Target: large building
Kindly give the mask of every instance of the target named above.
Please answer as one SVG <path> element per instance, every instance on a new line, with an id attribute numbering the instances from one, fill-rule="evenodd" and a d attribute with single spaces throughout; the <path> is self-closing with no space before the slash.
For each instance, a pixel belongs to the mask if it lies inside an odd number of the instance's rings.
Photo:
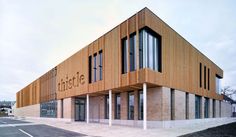
<path id="1" fill-rule="evenodd" d="M 226 102 L 222 101 L 223 97 L 220 93 L 220 81 L 223 77 L 223 70 L 210 60 L 175 31 L 147 8 L 145 8 L 140 11 L 114 28 L 55 67 L 31 83 L 16 94 L 17 102 L 17 106 L 16 115 L 27 117 L 47 117 L 75 121 L 97 122 L 110 124 L 129 125 L 141 126 L 145 129 L 148 127 L 157 127 L 169 124 L 181 120 L 181 122 L 194 121 L 193 119 L 198 119 L 222 117 L 227 117 L 231 115 L 231 106 Z"/>

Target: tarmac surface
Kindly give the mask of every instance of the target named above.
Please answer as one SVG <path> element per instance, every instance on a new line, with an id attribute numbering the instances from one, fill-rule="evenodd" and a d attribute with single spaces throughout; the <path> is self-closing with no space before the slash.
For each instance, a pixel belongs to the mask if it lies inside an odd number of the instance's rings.
<path id="1" fill-rule="evenodd" d="M 179 137 L 236 137 L 236 122 L 228 124 L 227 124 L 211 128 L 208 128 L 208 129 L 197 132 L 192 133 L 181 136 Z"/>
<path id="2" fill-rule="evenodd" d="M 69 131 L 62 129 L 46 125 L 42 124 L 38 124 L 24 121 L 7 118 L 0 118 L 0 137 L 79 137 L 86 136 L 86 135 L 75 132 Z"/>

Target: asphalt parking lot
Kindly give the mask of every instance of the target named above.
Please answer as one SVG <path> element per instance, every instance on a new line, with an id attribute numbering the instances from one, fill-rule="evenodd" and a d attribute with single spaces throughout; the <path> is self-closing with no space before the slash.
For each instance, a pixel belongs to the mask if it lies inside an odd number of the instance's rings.
<path id="1" fill-rule="evenodd" d="M 17 120 L 9 118 L 0 118 L 0 137 L 82 137 L 87 135 L 69 131 L 63 129 L 57 128 L 51 126 L 40 124 L 36 124 L 28 122 L 26 122 L 21 120 Z"/>

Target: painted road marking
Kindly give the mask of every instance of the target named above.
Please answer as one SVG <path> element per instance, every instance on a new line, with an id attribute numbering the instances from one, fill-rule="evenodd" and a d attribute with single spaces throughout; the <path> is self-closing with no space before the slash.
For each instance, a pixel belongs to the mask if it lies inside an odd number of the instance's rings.
<path id="1" fill-rule="evenodd" d="M 0 123 L 6 124 L 7 122 L 0 121 Z"/>
<path id="2" fill-rule="evenodd" d="M 18 129 L 18 130 L 27 135 L 30 137 L 34 137 L 32 135 L 28 133 L 21 129 Z"/>

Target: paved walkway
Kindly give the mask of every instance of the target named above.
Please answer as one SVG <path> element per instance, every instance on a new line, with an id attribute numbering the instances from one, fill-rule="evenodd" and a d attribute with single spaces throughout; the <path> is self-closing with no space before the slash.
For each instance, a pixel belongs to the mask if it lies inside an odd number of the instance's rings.
<path id="1" fill-rule="evenodd" d="M 233 122 L 236 122 L 236 118 L 223 118 L 212 121 L 205 123 L 198 124 L 194 124 L 191 126 L 186 126 L 179 128 L 162 128 L 150 129 L 144 130 L 140 128 L 131 127 L 123 126 L 113 126 L 109 127 L 108 125 L 104 124 L 91 123 L 87 124 L 84 122 L 66 122 L 57 120 L 47 119 L 39 119 L 27 118 L 26 121 L 40 124 L 44 124 L 59 128 L 84 134 L 91 136 L 102 137 L 127 137 L 125 136 L 134 137 L 154 137 L 158 136 L 165 137 L 174 137 L 194 132 L 221 125 L 226 124 Z"/>

